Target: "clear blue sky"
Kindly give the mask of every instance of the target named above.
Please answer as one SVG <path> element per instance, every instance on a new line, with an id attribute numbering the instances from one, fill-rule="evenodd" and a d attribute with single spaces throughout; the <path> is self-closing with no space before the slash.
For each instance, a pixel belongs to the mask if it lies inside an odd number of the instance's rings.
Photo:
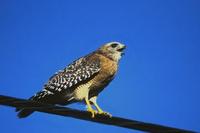
<path id="1" fill-rule="evenodd" d="M 120 69 L 116 78 L 99 97 L 99 103 L 103 109 L 117 116 L 181 128 L 200 131 L 200 103 L 200 30 L 200 0 L 140 0 L 136 1 L 132 0 L 109 0 L 93 1 L 59 0 L 55 1 L 49 0 L 0 0 L 0 94 L 23 98 L 27 98 L 39 91 L 51 75 L 75 59 L 88 53 L 97 48 L 103 43 L 111 41 L 119 41 L 127 45 L 126 55 L 122 59 L 120 63 Z M 53 133 L 57 132 L 64 133 L 68 132 L 97 133 L 107 132 L 114 133 L 129 133 L 131 130 L 99 124 L 74 119 L 41 113 L 35 113 L 27 119 L 18 119 L 13 108 L 0 106 L 0 117 L 1 121 L 0 132 L 5 133 L 11 133 L 15 132 L 26 133 L 31 133 L 44 132 Z M 76 104 L 72 106 L 79 109 L 86 109 L 83 105 Z"/>

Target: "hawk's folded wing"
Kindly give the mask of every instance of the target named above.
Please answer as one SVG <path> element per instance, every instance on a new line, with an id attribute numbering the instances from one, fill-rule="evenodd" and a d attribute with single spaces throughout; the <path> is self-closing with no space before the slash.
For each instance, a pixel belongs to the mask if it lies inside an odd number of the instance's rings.
<path id="1" fill-rule="evenodd" d="M 60 71 L 52 76 L 47 83 L 48 84 L 45 84 L 43 89 L 41 92 L 35 93 L 37 94 L 29 99 L 34 100 L 38 100 L 42 99 L 51 95 L 60 94 L 64 91 L 68 92 L 69 93 L 74 91 L 72 90 L 76 88 L 75 86 L 79 85 L 86 81 L 91 79 L 94 76 L 100 71 L 100 60 L 97 58 L 92 58 L 91 60 L 90 56 L 85 56 L 87 57 L 83 57 L 75 61 L 71 64 L 67 66 L 64 70 Z"/>

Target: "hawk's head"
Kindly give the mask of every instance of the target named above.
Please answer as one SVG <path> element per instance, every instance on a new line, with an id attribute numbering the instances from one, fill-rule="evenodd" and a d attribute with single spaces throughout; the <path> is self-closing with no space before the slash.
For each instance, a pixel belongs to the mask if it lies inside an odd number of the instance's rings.
<path id="1" fill-rule="evenodd" d="M 124 52 L 123 52 L 126 47 L 124 44 L 117 42 L 109 42 L 111 43 L 107 43 L 102 46 L 99 48 L 99 52 L 110 58 L 115 61 L 119 61 L 120 60 L 122 55 L 124 55 Z"/>

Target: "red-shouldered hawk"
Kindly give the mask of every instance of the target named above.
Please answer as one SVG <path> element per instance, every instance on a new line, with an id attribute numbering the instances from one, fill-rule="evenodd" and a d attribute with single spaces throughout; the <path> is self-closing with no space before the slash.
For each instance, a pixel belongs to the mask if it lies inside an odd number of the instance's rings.
<path id="1" fill-rule="evenodd" d="M 101 47 L 95 51 L 75 61 L 71 64 L 67 66 L 64 70 L 60 71 L 51 77 L 48 82 L 44 85 L 43 90 L 37 93 L 29 99 L 31 100 L 43 103 L 54 104 L 67 105 L 76 102 L 84 102 L 87 106 L 87 111 L 91 112 L 93 118 L 95 115 L 95 113 L 106 114 L 98 105 L 96 101 L 99 94 L 114 78 L 118 68 L 118 63 L 121 57 L 124 53 L 125 45 L 118 42 L 112 42 L 105 44 Z M 34 112 L 34 110 L 22 108 L 23 109 L 17 109 L 19 118 L 23 118 L 28 116 Z M 97 110 L 96 112 L 92 107 L 93 104 Z"/>

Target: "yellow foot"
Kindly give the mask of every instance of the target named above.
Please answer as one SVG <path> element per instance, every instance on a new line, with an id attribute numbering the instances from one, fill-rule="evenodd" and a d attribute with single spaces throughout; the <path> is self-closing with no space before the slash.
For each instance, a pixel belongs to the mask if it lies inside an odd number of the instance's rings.
<path id="1" fill-rule="evenodd" d="M 112 117 L 112 115 L 110 113 L 102 111 L 99 111 L 98 114 L 102 114 L 107 116 Z"/>
<path id="2" fill-rule="evenodd" d="M 95 117 L 95 113 L 98 113 L 96 111 L 91 108 L 89 108 L 86 110 L 92 114 L 92 116 L 90 117 L 94 118 Z"/>

